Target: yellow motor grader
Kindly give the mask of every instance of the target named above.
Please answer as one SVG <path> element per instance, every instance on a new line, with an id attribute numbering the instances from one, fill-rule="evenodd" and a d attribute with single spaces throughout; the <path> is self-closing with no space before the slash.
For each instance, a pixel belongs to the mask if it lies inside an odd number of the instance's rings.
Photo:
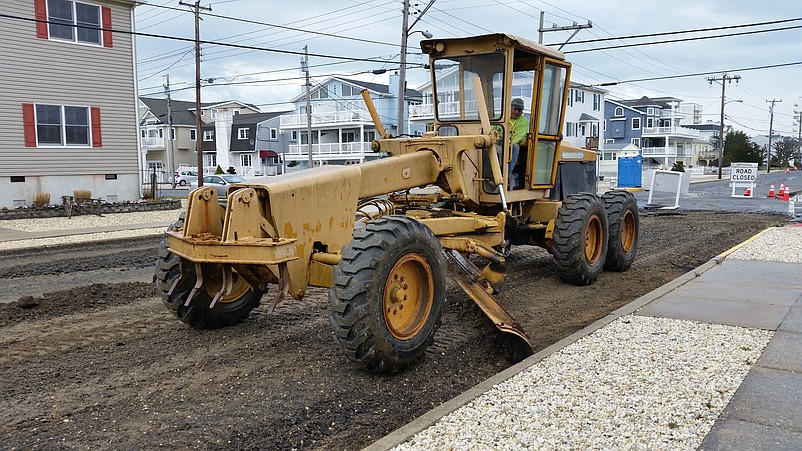
<path id="1" fill-rule="evenodd" d="M 217 328 L 238 324 L 269 293 L 269 313 L 287 296 L 301 300 L 310 286 L 327 288 L 334 337 L 349 357 L 370 372 L 398 372 L 423 355 L 440 324 L 448 274 L 501 330 L 528 342 L 527 334 L 493 297 L 504 278 L 505 259 L 511 246 L 523 244 L 545 247 L 553 256 L 559 278 L 570 284 L 591 285 L 603 269 L 627 271 L 636 256 L 639 223 L 638 208 L 633 196 L 625 191 L 612 191 L 596 196 L 596 153 L 561 142 L 571 66 L 561 53 L 513 35 L 493 34 L 478 37 L 424 40 L 420 47 L 431 59 L 433 123 L 421 137 L 388 136 L 367 92 L 362 92 L 380 138 L 372 142 L 372 149 L 384 157 L 357 165 L 317 167 L 286 175 L 258 178 L 230 186 L 223 207 L 213 187 L 200 187 L 189 194 L 187 210 L 166 234 L 156 265 L 155 281 L 166 304 L 181 320 L 197 328 Z M 509 138 L 512 97 L 524 97 L 529 107 L 529 130 L 516 162 Z M 530 84 L 513 83 L 523 78 Z"/>

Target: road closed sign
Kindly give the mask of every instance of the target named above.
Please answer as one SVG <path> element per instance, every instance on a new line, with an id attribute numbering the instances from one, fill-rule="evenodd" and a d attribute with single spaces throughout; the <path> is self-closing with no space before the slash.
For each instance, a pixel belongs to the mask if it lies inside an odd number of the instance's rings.
<path id="1" fill-rule="evenodd" d="M 758 172 L 758 163 L 731 163 L 731 181 L 739 183 L 755 183 Z"/>
<path id="2" fill-rule="evenodd" d="M 731 180 L 730 184 L 732 188 L 732 197 L 752 198 L 754 196 L 754 192 L 758 171 L 758 163 L 736 163 L 731 163 Z"/>

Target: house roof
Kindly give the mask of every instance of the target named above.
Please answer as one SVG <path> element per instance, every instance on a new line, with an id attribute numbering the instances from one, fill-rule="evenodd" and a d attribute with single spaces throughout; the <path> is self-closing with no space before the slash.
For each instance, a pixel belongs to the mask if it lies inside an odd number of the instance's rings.
<path id="1" fill-rule="evenodd" d="M 597 122 L 600 120 L 586 113 L 582 113 L 578 121 L 581 122 L 593 122 L 593 121 Z"/>
<path id="2" fill-rule="evenodd" d="M 195 106 L 195 102 L 175 100 L 171 100 L 171 109 L 173 125 L 195 125 L 196 119 L 194 112 Z M 167 123 L 167 99 L 160 99 L 144 97 L 140 97 L 140 101 L 144 103 L 152 115 L 163 123 Z M 202 104 L 202 109 L 207 107 L 211 104 Z"/>
<path id="3" fill-rule="evenodd" d="M 616 106 L 622 107 L 642 115 L 645 112 L 636 109 L 628 105 L 623 103 L 623 101 L 616 101 L 608 99 L 605 99 L 605 102 L 609 103 Z"/>
<path id="4" fill-rule="evenodd" d="M 337 76 L 332 76 L 320 83 L 321 86 L 326 85 L 332 80 L 337 80 L 366 89 L 374 93 L 384 95 L 389 95 L 390 93 L 389 85 L 375 83 L 345 78 Z M 404 94 L 407 99 L 418 99 L 422 98 L 422 93 L 415 89 L 407 88 Z M 290 103 L 299 101 L 306 97 L 306 92 L 293 98 L 289 101 Z"/>
<path id="5" fill-rule="evenodd" d="M 249 108 L 259 113 L 259 108 L 252 104 L 245 103 L 235 100 L 225 100 L 227 101 L 218 102 L 202 105 L 202 109 L 211 108 L 217 108 L 234 104 L 238 105 L 242 107 Z M 194 110 L 194 103 L 192 108 Z"/>
<path id="6" fill-rule="evenodd" d="M 234 115 L 232 124 L 237 125 L 256 124 L 276 117 L 289 112 L 290 111 L 282 111 L 280 112 L 252 113 L 253 114 L 242 114 Z"/>

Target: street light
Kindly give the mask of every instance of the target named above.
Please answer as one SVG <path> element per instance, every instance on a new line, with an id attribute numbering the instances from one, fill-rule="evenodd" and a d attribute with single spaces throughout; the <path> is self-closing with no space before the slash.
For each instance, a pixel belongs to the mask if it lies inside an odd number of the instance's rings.
<path id="1" fill-rule="evenodd" d="M 718 161 L 718 179 L 722 179 L 722 165 L 724 146 L 724 107 L 726 104 L 734 102 L 740 103 L 744 100 L 738 99 L 723 101 L 724 97 L 722 97 L 722 102 L 721 107 L 719 144 Z"/>
<path id="2" fill-rule="evenodd" d="M 427 31 L 416 31 L 412 32 L 410 31 L 421 18 L 434 2 L 434 0 L 432 0 L 418 16 L 412 25 L 408 25 L 409 9 L 409 0 L 404 0 L 400 61 L 397 114 L 397 135 L 401 136 L 404 126 L 404 108 L 405 86 L 407 43 L 409 36 L 415 32 L 419 32 L 427 39 L 431 38 L 433 35 Z"/>

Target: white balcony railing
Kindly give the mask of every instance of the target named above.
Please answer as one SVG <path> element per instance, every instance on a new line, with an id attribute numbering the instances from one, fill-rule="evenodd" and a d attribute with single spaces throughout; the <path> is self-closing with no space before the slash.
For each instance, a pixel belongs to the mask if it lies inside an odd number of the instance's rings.
<path id="1" fill-rule="evenodd" d="M 158 147 L 163 148 L 164 146 L 164 138 L 154 137 L 141 138 L 142 145 L 143 147 L 154 148 Z"/>
<path id="2" fill-rule="evenodd" d="M 324 113 L 313 113 L 311 116 L 311 122 L 312 126 L 322 126 L 335 124 L 352 123 L 368 123 L 372 124 L 372 118 L 367 110 L 350 110 L 346 111 L 340 111 Z M 296 115 L 282 115 L 280 118 L 280 124 L 282 128 L 301 127 L 307 125 L 307 114 L 298 114 Z"/>
<path id="3" fill-rule="evenodd" d="M 335 143 L 313 144 L 312 149 L 313 156 L 357 156 L 370 153 L 372 154 L 371 143 L 365 142 L 351 142 L 347 143 Z M 304 144 L 300 145 L 290 145 L 286 156 L 293 156 L 308 155 L 308 145 Z"/>
<path id="4" fill-rule="evenodd" d="M 676 157 L 693 156 L 693 149 L 680 148 L 674 147 L 644 147 L 640 149 L 643 156 L 654 157 Z"/>
<path id="5" fill-rule="evenodd" d="M 660 136 L 673 135 L 677 136 L 697 138 L 701 136 L 699 130 L 678 126 L 670 126 L 668 127 L 644 127 L 642 131 L 642 136 Z"/>

